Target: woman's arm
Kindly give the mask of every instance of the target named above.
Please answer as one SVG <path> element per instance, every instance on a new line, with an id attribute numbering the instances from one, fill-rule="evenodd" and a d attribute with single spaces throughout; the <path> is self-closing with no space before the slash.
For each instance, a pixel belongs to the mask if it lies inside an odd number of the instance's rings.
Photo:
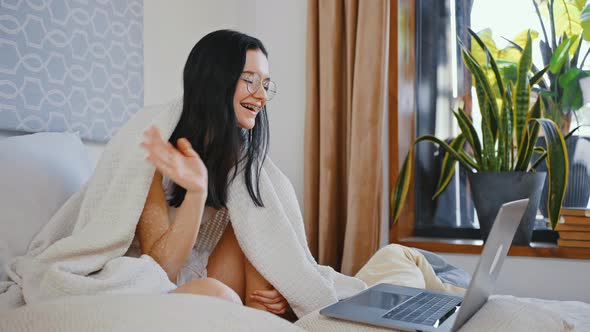
<path id="1" fill-rule="evenodd" d="M 162 266 L 171 281 L 176 282 L 177 275 L 189 256 L 197 238 L 205 203 L 206 194 L 187 192 L 184 201 L 178 209 L 173 223 L 171 225 L 168 216 L 168 208 L 162 186 L 162 175 L 156 170 L 148 195 L 144 209 L 138 223 L 137 231 L 142 253 L 149 255 Z"/>
<path id="2" fill-rule="evenodd" d="M 256 291 L 267 290 L 272 290 L 273 286 L 257 271 L 249 261 L 247 257 L 244 254 L 244 262 L 245 282 L 246 280 L 245 289 L 244 304 L 247 306 L 263 310 L 267 310 L 264 304 L 257 300 L 254 294 Z"/>
<path id="3" fill-rule="evenodd" d="M 289 305 L 285 298 L 257 271 L 244 255 L 246 285 L 244 305 L 251 307 L 267 311 L 279 315 L 283 316 L 290 311 Z"/>
<path id="4" fill-rule="evenodd" d="M 157 128 L 152 127 L 144 133 L 145 139 L 141 146 L 149 152 L 147 159 L 155 166 L 156 170 L 137 229 L 142 252 L 151 256 L 163 267 L 171 281 L 175 282 L 179 271 L 185 263 L 196 241 L 207 195 L 208 179 L 206 167 L 187 139 L 182 138 L 177 141 L 177 148 L 170 143 L 163 140 Z M 162 186 L 162 176 L 166 176 L 186 190 L 184 199 L 177 211 L 174 221 L 171 225 L 168 216 L 168 210 Z"/>

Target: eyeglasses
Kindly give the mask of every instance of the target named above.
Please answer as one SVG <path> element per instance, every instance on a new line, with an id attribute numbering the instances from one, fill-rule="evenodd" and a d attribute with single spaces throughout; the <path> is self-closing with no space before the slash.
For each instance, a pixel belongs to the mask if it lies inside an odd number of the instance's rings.
<path id="1" fill-rule="evenodd" d="M 276 95 L 277 90 L 277 86 L 275 82 L 270 80 L 271 79 L 262 80 L 259 74 L 251 72 L 243 72 L 240 78 L 241 79 L 246 82 L 247 89 L 250 94 L 254 94 L 259 90 L 262 85 L 266 93 L 267 97 L 269 101 Z"/>

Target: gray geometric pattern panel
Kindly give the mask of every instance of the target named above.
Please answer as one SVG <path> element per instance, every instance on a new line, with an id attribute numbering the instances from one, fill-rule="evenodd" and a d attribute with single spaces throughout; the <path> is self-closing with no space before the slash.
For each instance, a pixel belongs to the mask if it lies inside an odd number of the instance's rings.
<path id="1" fill-rule="evenodd" d="M 95 141 L 107 142 L 132 115 L 143 108 L 144 92 L 143 75 L 143 0 L 0 0 L 0 129 L 34 132 L 54 131 L 78 132 L 82 138 Z"/>

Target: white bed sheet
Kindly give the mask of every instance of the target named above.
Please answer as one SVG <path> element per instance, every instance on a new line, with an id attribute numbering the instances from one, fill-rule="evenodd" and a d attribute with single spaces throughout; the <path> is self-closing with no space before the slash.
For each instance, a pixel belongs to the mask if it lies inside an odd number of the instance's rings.
<path id="1" fill-rule="evenodd" d="M 182 331 L 186 330 L 209 331 L 319 331 L 323 332 L 336 331 L 392 331 L 384 329 L 324 317 L 319 315 L 317 311 L 306 316 L 294 324 L 266 312 L 236 305 L 216 298 L 181 294 L 173 295 L 110 295 L 73 297 L 26 306 L 8 311 L 0 312 L 0 331 L 140 331 L 144 332 L 159 331 Z M 493 296 L 488 302 L 464 327 L 461 331 L 569 331 L 579 332 L 590 331 L 590 304 L 571 301 L 553 301 L 505 296 Z"/>
<path id="2" fill-rule="evenodd" d="M 279 331 L 303 331 L 289 322 L 270 313 L 242 306 L 213 297 L 182 294 L 171 294 L 169 295 L 110 295 L 69 297 L 57 300 L 29 305 L 7 311 L 0 312 L 0 331 L 58 331 L 65 332 L 84 331 L 88 332 L 99 331 L 139 331 L 146 332 L 177 331 L 254 331 L 272 332 Z"/>

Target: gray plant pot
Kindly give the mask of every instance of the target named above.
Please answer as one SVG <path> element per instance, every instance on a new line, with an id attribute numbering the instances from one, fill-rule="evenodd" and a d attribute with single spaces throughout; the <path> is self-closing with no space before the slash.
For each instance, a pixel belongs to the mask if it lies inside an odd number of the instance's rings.
<path id="1" fill-rule="evenodd" d="M 485 241 L 490 233 L 493 223 L 500 208 L 504 203 L 520 199 L 529 198 L 529 203 L 512 242 L 515 245 L 529 245 L 531 241 L 535 219 L 544 182 L 546 176 L 545 172 L 482 172 L 468 174 L 472 190 L 472 195 L 476 211 L 478 216 L 482 238 Z"/>

